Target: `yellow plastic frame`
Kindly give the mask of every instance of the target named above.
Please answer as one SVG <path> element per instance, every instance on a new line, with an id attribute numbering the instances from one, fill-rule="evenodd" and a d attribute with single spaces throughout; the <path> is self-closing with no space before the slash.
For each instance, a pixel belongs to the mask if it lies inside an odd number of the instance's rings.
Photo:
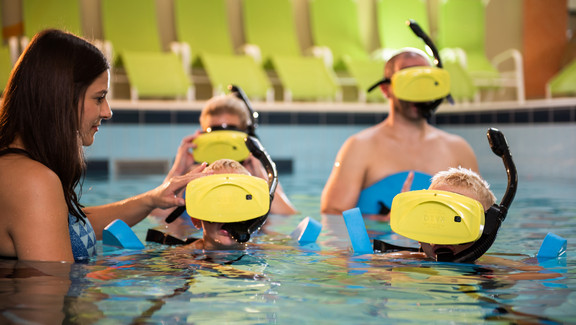
<path id="1" fill-rule="evenodd" d="M 421 190 L 401 193 L 395 196 L 392 203 L 390 224 L 393 231 L 403 236 L 417 241 L 426 243 L 450 245 L 461 244 L 476 241 L 482 234 L 485 222 L 485 212 L 481 203 L 469 197 L 447 191 L 429 190 Z"/>
<path id="2" fill-rule="evenodd" d="M 193 142 L 196 146 L 193 152 L 194 158 L 197 162 L 206 162 L 210 164 L 219 159 L 230 159 L 238 161 L 243 161 L 250 155 L 250 151 L 246 146 L 245 141 L 247 134 L 241 131 L 227 130 L 219 130 L 200 134 Z"/>
<path id="3" fill-rule="evenodd" d="M 444 69 L 433 67 L 418 66 L 404 69 L 398 71 L 391 77 L 391 85 L 395 96 L 401 100 L 413 102 L 424 102 L 437 100 L 446 97 L 450 92 L 450 77 L 448 72 Z"/>
<path id="4" fill-rule="evenodd" d="M 260 217 L 268 213 L 270 206 L 270 196 L 267 182 L 263 179 L 253 176 L 241 174 L 214 174 L 195 179 L 188 183 L 185 196 L 186 202 L 186 211 L 193 218 L 213 222 L 228 223 L 248 220 Z"/>

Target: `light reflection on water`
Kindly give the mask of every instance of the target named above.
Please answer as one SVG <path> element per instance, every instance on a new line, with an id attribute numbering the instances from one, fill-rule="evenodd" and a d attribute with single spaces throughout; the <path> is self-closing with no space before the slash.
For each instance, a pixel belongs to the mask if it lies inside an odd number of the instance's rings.
<path id="1" fill-rule="evenodd" d="M 516 199 L 490 254 L 516 260 L 534 256 L 547 232 L 553 232 L 569 239 L 568 258 L 558 263 L 549 263 L 546 272 L 561 272 L 564 278 L 549 280 L 513 280 L 523 272 L 510 267 L 493 265 L 475 265 L 384 259 L 369 255 L 355 256 L 349 251 L 346 230 L 338 216 L 319 216 L 320 179 L 309 178 L 315 186 L 302 186 L 288 176 L 282 179 L 283 186 L 303 215 L 292 217 L 271 216 L 267 227 L 274 235 L 263 234 L 255 238 L 256 243 L 266 245 L 244 252 L 218 252 L 207 254 L 149 243 L 143 252 L 100 247 L 99 258 L 90 264 L 33 263 L 1 261 L 0 294 L 0 320 L 24 323 L 35 320 L 45 323 L 50 318 L 57 322 L 119 324 L 139 323 L 204 324 L 232 322 L 249 324 L 276 323 L 375 323 L 390 322 L 415 323 L 471 323 L 496 322 L 563 323 L 576 322 L 574 289 L 576 285 L 573 253 L 575 244 L 576 190 L 569 184 L 521 180 Z M 162 176 L 100 181 L 86 179 L 82 203 L 88 205 L 118 200 L 154 187 L 162 181 Z M 290 233 L 305 215 L 324 221 L 324 230 L 315 245 L 299 246 L 288 237 Z M 368 221 L 367 225 L 375 236 L 388 230 L 386 225 Z M 141 239 L 153 222 L 146 220 L 134 228 Z M 492 188 L 500 197 L 506 184 L 495 183 Z"/>

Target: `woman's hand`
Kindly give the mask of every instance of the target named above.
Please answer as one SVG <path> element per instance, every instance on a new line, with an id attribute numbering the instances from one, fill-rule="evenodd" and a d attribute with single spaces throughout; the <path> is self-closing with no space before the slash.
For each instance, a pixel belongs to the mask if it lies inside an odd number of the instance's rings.
<path id="1" fill-rule="evenodd" d="M 189 182 L 197 178 L 212 174 L 210 173 L 202 173 L 208 164 L 204 163 L 196 167 L 184 175 L 180 176 L 176 176 L 171 178 L 158 187 L 150 191 L 149 193 L 152 199 L 153 208 L 159 208 L 164 209 L 179 206 L 185 206 L 185 201 L 181 194 L 183 190 Z"/>

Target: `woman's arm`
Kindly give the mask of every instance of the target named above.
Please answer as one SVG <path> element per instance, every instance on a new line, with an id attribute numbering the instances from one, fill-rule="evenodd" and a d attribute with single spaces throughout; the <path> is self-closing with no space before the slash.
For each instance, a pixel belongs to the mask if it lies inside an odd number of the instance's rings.
<path id="1" fill-rule="evenodd" d="M 109 223 L 116 219 L 121 219 L 131 227 L 149 215 L 151 211 L 158 208 L 163 209 L 176 207 L 185 205 L 185 200 L 177 194 L 193 179 L 207 175 L 207 173 L 202 173 L 207 164 L 203 163 L 185 175 L 173 177 L 158 187 L 149 191 L 121 201 L 105 205 L 85 208 L 84 210 L 89 219 L 96 233 L 96 238 L 101 239 L 103 230 Z"/>

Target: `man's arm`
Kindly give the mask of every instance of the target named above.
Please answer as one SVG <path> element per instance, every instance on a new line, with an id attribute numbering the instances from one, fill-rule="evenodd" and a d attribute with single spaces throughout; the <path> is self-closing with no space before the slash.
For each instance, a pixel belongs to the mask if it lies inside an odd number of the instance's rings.
<path id="1" fill-rule="evenodd" d="M 361 143 L 355 137 L 351 137 L 343 145 L 338 154 L 330 176 L 323 190 L 321 201 L 321 212 L 325 214 L 340 214 L 344 211 L 355 207 L 364 181 L 366 156 L 365 158 Z"/>

